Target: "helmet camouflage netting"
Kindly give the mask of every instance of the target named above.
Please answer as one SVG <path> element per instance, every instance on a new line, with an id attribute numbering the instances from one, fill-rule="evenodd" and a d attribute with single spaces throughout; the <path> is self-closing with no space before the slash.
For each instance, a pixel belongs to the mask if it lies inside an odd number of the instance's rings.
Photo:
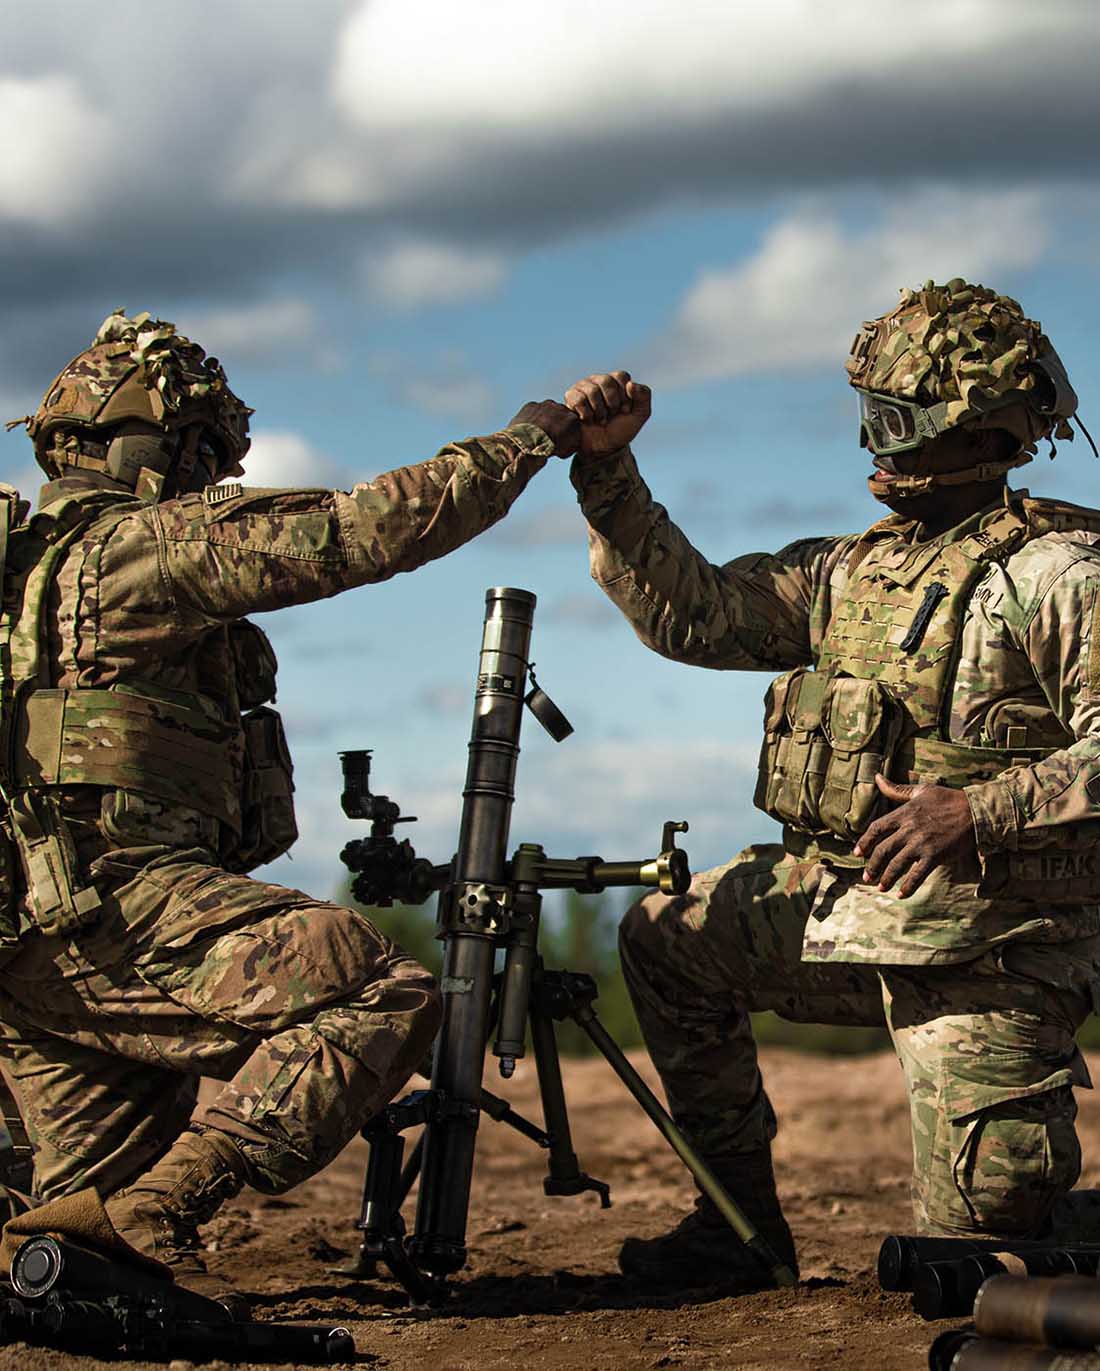
<path id="1" fill-rule="evenodd" d="M 899 304 L 886 315 L 864 324 L 854 341 L 846 366 L 853 387 L 926 405 L 943 405 L 939 430 L 970 422 L 976 427 L 1008 429 L 1029 452 L 1038 439 L 1052 435 L 1065 440 L 1074 437 L 1067 419 L 1076 411 L 1076 398 L 1059 358 L 1037 322 L 1027 318 L 1016 300 L 957 278 L 939 287 L 929 280 L 920 290 L 902 289 Z"/>
<path id="2" fill-rule="evenodd" d="M 147 312 L 130 319 L 118 309 L 102 323 L 90 347 L 69 362 L 50 385 L 36 413 L 24 420 L 40 464 L 53 476 L 65 465 L 67 451 L 80 452 L 79 431 L 109 430 L 126 421 L 139 420 L 173 432 L 194 424 L 202 427 L 218 450 L 220 476 L 236 470 L 249 445 L 248 420 L 253 411 L 232 392 L 220 363 L 165 321 L 152 319 Z"/>

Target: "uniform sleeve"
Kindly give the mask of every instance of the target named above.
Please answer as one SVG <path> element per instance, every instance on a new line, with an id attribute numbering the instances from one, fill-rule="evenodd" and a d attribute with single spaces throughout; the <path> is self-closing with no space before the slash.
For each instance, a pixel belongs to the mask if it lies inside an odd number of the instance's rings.
<path id="1" fill-rule="evenodd" d="M 999 779 L 966 788 L 981 855 L 1058 842 L 1058 827 L 1100 820 L 1100 556 L 1077 559 L 1056 576 L 1020 624 L 1009 624 L 1018 646 L 1026 653 L 1050 707 L 1077 741 L 1033 765 L 1016 768 Z"/>
<path id="2" fill-rule="evenodd" d="M 591 576 L 628 619 L 641 641 L 660 654 L 677 661 L 718 669 L 780 670 L 812 662 L 814 605 L 842 539 L 805 539 L 774 554 L 748 554 L 722 565 L 712 564 L 696 550 L 643 483 L 629 448 L 619 453 L 597 460 L 574 459 L 571 477 L 589 526 Z"/>
<path id="3" fill-rule="evenodd" d="M 535 425 L 522 424 L 490 436 L 450 444 L 424 463 L 396 469 L 349 491 L 209 488 L 206 492 L 154 507 L 165 577 L 180 616 L 209 623 L 314 600 L 416 568 L 454 550 L 501 519 L 552 452 L 552 441 Z"/>

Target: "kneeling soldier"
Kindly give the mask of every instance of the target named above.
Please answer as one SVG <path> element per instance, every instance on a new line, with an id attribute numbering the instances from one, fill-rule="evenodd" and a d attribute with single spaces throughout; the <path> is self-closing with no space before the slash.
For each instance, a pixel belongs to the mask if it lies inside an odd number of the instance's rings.
<path id="1" fill-rule="evenodd" d="M 769 1241 L 793 1265 L 794 1249 L 773 1181 L 770 1147 L 777 1123 L 758 1069 L 749 1011 L 770 1010 L 795 1021 L 889 1026 L 911 1100 L 914 1211 L 920 1232 L 1020 1238 L 1048 1233 L 1080 1171 L 1073 1088 L 1090 1082 L 1074 1038 L 1100 983 L 1100 513 L 1008 490 L 1004 474 L 1030 459 L 1041 437 L 1068 438 L 1077 401 L 1051 343 L 1013 300 L 958 280 L 903 293 L 899 307 L 859 332 L 847 368 L 859 395 L 861 444 L 873 454 L 870 493 L 894 512 L 858 536 L 804 538 L 773 554 L 750 554 L 717 566 L 702 557 L 649 494 L 626 444 L 647 418 L 649 393 L 623 373 L 590 378 L 565 396 L 586 423 L 572 477 L 590 526 L 592 573 L 648 646 L 674 660 L 710 668 L 782 671 L 768 692 L 756 804 L 784 824 L 784 844 L 750 847 L 726 866 L 697 875 L 684 898 L 649 895 L 626 916 L 620 936 L 624 973 L 674 1114 Z M 766 1281 L 705 1198 L 672 1234 L 624 1244 L 623 1271 L 668 1282 L 726 1280 L 750 1289 Z"/>
<path id="2" fill-rule="evenodd" d="M 264 633 L 242 616 L 333 595 L 441 557 L 500 519 L 551 454 L 568 455 L 579 426 L 573 413 L 553 402 L 528 404 L 503 432 L 446 446 L 435 458 L 342 491 L 248 488 L 221 478 L 242 475 L 250 411 L 230 390 L 220 365 L 167 323 L 115 313 L 54 382 L 26 426 L 49 479 L 34 517 L 9 487 L 0 494 L 3 837 L 0 841 L 0 1054 L 33 1150 L 33 1197 L 46 1202 L 94 1186 L 116 1230 L 138 1250 L 168 1262 L 186 1283 L 202 1285 L 196 1227 L 245 1184 L 278 1194 L 329 1163 L 422 1062 L 437 1027 L 440 1006 L 433 978 L 359 913 L 244 874 L 284 852 L 296 838 L 290 765 L 274 700 L 276 661 Z M 201 1108 L 195 1104 L 200 1074 L 225 1083 Z"/>

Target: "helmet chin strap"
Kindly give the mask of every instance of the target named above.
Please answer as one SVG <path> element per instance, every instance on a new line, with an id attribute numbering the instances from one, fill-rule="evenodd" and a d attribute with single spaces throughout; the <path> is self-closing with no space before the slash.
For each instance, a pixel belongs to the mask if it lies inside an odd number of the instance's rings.
<path id="1" fill-rule="evenodd" d="M 1011 470 L 1026 464 L 1032 459 L 1029 453 L 1022 453 L 1010 459 L 981 464 L 960 470 L 924 475 L 887 474 L 885 479 L 879 477 L 871 478 L 868 483 L 871 492 L 877 499 L 898 498 L 908 499 L 924 494 L 939 486 L 963 485 L 997 480 Z"/>

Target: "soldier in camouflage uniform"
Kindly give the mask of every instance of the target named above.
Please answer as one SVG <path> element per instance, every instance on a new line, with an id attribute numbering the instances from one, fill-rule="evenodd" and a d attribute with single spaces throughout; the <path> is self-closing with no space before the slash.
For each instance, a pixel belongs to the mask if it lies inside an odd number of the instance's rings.
<path id="1" fill-rule="evenodd" d="M 649 494 L 626 444 L 648 416 L 649 393 L 623 373 L 589 378 L 565 396 L 586 423 L 572 478 L 589 525 L 592 574 L 649 647 L 674 660 L 710 668 L 782 671 L 768 692 L 756 804 L 784 824 L 784 845 L 751 846 L 724 867 L 697 875 L 685 897 L 648 896 L 627 913 L 621 931 L 622 963 L 642 1028 L 677 1119 L 787 1261 L 795 1249 L 777 1199 L 769 1149 L 777 1124 L 759 1073 L 749 1011 L 772 1010 L 793 1021 L 888 1026 L 909 1088 L 913 1150 L 912 1200 L 920 1232 L 1017 1237 L 1048 1233 L 1080 1171 L 1073 1087 L 1091 1084 L 1074 1036 L 1100 984 L 1100 513 L 1009 491 L 1004 473 L 1030 459 L 1041 437 L 1069 438 L 1076 399 L 1051 344 L 1015 301 L 957 280 L 903 293 L 897 309 L 861 329 L 847 365 L 861 404 L 861 442 L 874 456 L 870 493 L 895 512 L 858 536 L 801 539 L 774 554 L 750 554 L 720 566 L 705 561 Z M 706 1198 L 670 1235 L 626 1241 L 620 1259 L 625 1272 L 668 1282 L 711 1281 L 721 1269 L 736 1288 L 765 1283 Z"/>
<path id="2" fill-rule="evenodd" d="M 337 594 L 439 558 L 499 520 L 552 453 L 569 456 L 580 427 L 573 412 L 551 401 L 526 405 L 503 432 L 448 445 L 435 457 L 351 489 L 251 489 L 220 478 L 242 474 L 250 411 L 232 394 L 220 365 L 167 323 L 115 313 L 90 346 L 61 372 L 26 425 L 49 480 L 34 516 L 8 486 L 0 494 L 3 833 L 0 837 L 0 1055 L 33 1148 L 35 1199 L 48 1202 L 94 1186 L 119 1234 L 201 1286 L 196 1227 L 244 1184 L 278 1194 L 329 1163 L 425 1057 L 439 1020 L 434 980 L 359 913 L 243 874 L 287 849 L 295 836 L 290 769 L 274 699 L 275 660 L 265 636 L 242 616 Z M 221 1090 L 196 1108 L 199 1075 L 221 1079 Z"/>

